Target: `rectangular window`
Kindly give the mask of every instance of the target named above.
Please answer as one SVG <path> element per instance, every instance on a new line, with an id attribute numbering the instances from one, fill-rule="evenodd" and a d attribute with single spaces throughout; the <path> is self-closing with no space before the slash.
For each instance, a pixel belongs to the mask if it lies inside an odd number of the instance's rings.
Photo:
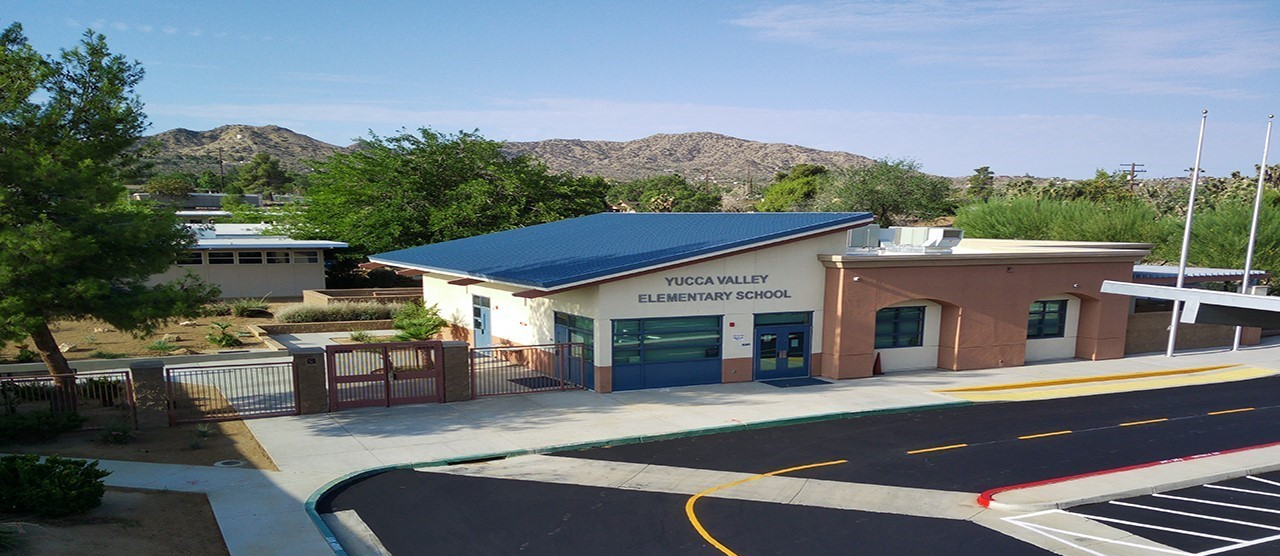
<path id="1" fill-rule="evenodd" d="M 219 251 L 212 251 L 208 253 L 208 264 L 213 265 L 226 265 L 235 264 L 235 252 Z"/>
<path id="2" fill-rule="evenodd" d="M 754 324 L 758 327 L 762 326 L 781 325 L 807 325 L 811 324 L 811 312 L 794 312 L 792 313 L 776 313 L 758 314 L 754 315 Z"/>
<path id="3" fill-rule="evenodd" d="M 266 264 L 288 264 L 290 261 L 290 253 L 287 251 L 266 251 Z"/>
<path id="4" fill-rule="evenodd" d="M 658 363 L 712 359 L 720 359 L 721 331 L 721 320 L 719 316 L 707 317 L 692 317 L 645 319 L 626 319 L 613 321 L 613 352 L 614 364 Z"/>
<path id="5" fill-rule="evenodd" d="M 295 251 L 293 254 L 295 263 L 299 263 L 316 264 L 320 262 L 319 251 Z"/>
<path id="6" fill-rule="evenodd" d="M 568 343 L 583 343 L 584 359 L 586 363 L 592 364 L 594 359 L 594 319 L 566 313 L 554 312 L 554 321 L 556 325 L 566 327 L 568 334 Z"/>
<path id="7" fill-rule="evenodd" d="M 922 339 L 924 324 L 925 307 L 921 306 L 895 307 L 882 309 L 877 311 L 875 329 L 875 349 L 906 347 L 917 347 L 923 345 Z"/>
<path id="8" fill-rule="evenodd" d="M 1027 339 L 1053 338 L 1064 338 L 1067 306 L 1067 300 L 1053 300 L 1051 301 L 1036 301 L 1031 304 L 1029 314 Z"/>
<path id="9" fill-rule="evenodd" d="M 198 251 L 186 251 L 179 255 L 177 262 L 178 266 L 198 266 L 203 264 L 203 253 Z"/>
<path id="10" fill-rule="evenodd" d="M 243 251 L 237 253 L 237 258 L 238 264 L 262 264 L 263 260 L 263 254 L 259 251 Z"/>

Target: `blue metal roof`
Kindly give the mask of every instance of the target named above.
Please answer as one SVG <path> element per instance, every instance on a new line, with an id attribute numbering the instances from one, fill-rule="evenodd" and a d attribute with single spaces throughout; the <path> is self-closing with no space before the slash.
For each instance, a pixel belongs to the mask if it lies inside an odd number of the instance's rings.
<path id="1" fill-rule="evenodd" d="M 593 280 L 820 232 L 851 228 L 873 221 L 871 213 L 602 213 L 593 215 L 373 255 L 369 260 L 379 263 L 526 286 L 546 290 Z"/>

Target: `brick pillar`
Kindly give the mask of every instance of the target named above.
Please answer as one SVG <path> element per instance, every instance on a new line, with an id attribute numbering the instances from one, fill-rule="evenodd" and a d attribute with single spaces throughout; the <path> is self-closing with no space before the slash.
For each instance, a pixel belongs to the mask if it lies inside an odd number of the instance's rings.
<path id="1" fill-rule="evenodd" d="M 473 399 L 470 362 L 470 351 L 469 346 L 466 342 L 454 341 L 444 341 L 443 346 L 443 357 L 442 368 L 444 387 L 444 402 L 464 401 Z"/>
<path id="2" fill-rule="evenodd" d="M 169 426 L 169 397 L 163 360 L 144 360 L 130 363 L 130 375 L 134 394 L 136 423 L 139 430 L 157 429 Z"/>
<path id="3" fill-rule="evenodd" d="M 328 379 L 325 366 L 325 353 L 323 348 L 313 347 L 302 347 L 290 351 L 296 371 L 295 393 L 301 414 L 309 414 L 324 413 L 330 411 L 330 402 L 328 390 Z"/>

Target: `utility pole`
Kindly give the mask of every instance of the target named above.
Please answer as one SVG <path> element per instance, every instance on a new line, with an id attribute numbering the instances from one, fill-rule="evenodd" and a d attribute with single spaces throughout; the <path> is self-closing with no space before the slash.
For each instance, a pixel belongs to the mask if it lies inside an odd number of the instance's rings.
<path id="1" fill-rule="evenodd" d="M 219 146 L 219 164 L 220 184 L 221 192 L 225 192 L 225 179 L 224 160 L 223 149 Z"/>
<path id="2" fill-rule="evenodd" d="M 1130 192 L 1134 191 L 1137 173 L 1145 173 L 1146 169 L 1138 169 L 1145 166 L 1145 164 L 1132 162 L 1130 163 L 1125 163 L 1121 164 L 1121 171 L 1124 171 L 1124 167 L 1128 167 L 1129 180 Z"/>

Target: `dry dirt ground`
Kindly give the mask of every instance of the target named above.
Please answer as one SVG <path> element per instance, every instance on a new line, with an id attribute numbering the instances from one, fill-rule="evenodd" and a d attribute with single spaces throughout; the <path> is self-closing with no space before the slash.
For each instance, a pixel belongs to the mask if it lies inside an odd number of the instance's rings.
<path id="1" fill-rule="evenodd" d="M 102 506 L 87 514 L 64 519 L 26 523 L 21 526 L 22 547 L 3 556 L 67 555 L 128 556 L 179 554 L 185 556 L 226 556 L 228 552 L 205 495 L 162 491 L 109 488 Z M 205 465 L 231 460 L 245 462 L 241 467 L 271 470 L 279 470 L 242 421 L 225 421 L 206 425 L 190 424 L 145 431 L 135 431 L 133 440 L 126 444 L 106 444 L 101 441 L 102 431 L 89 430 L 63 434 L 51 442 L 32 445 L 2 446 L 0 451 L 30 453 L 90 459 L 106 459 L 174 464 Z"/>
<path id="2" fill-rule="evenodd" d="M 141 339 L 115 329 L 106 323 L 92 319 L 56 322 L 51 328 L 55 339 L 61 344 L 71 344 L 76 347 L 64 353 L 69 360 L 93 359 L 110 357 L 141 357 L 163 355 L 165 354 L 146 349 L 149 344 L 167 335 L 174 338 L 171 343 L 179 349 L 169 354 L 174 355 L 257 348 L 263 347 L 261 342 L 247 333 L 246 326 L 254 324 L 268 324 L 274 322 L 271 318 L 257 318 L 222 316 L 192 318 L 185 326 L 176 321 L 160 328 L 154 334 Z M 244 346 L 220 348 L 209 343 L 204 337 L 215 329 L 210 325 L 215 321 L 231 324 L 227 332 L 237 335 Z M 24 343 L 10 343 L 0 350 L 0 363 L 15 363 L 19 349 Z M 28 343 L 27 348 L 35 349 Z"/>
<path id="3" fill-rule="evenodd" d="M 228 552 L 208 501 L 203 494 L 109 488 L 100 507 L 85 514 L 57 520 L 18 523 L 16 527 L 19 546 L 14 550 L 6 552 L 6 556 L 85 555 L 108 556 L 177 555 L 188 556 L 227 556 Z"/>

